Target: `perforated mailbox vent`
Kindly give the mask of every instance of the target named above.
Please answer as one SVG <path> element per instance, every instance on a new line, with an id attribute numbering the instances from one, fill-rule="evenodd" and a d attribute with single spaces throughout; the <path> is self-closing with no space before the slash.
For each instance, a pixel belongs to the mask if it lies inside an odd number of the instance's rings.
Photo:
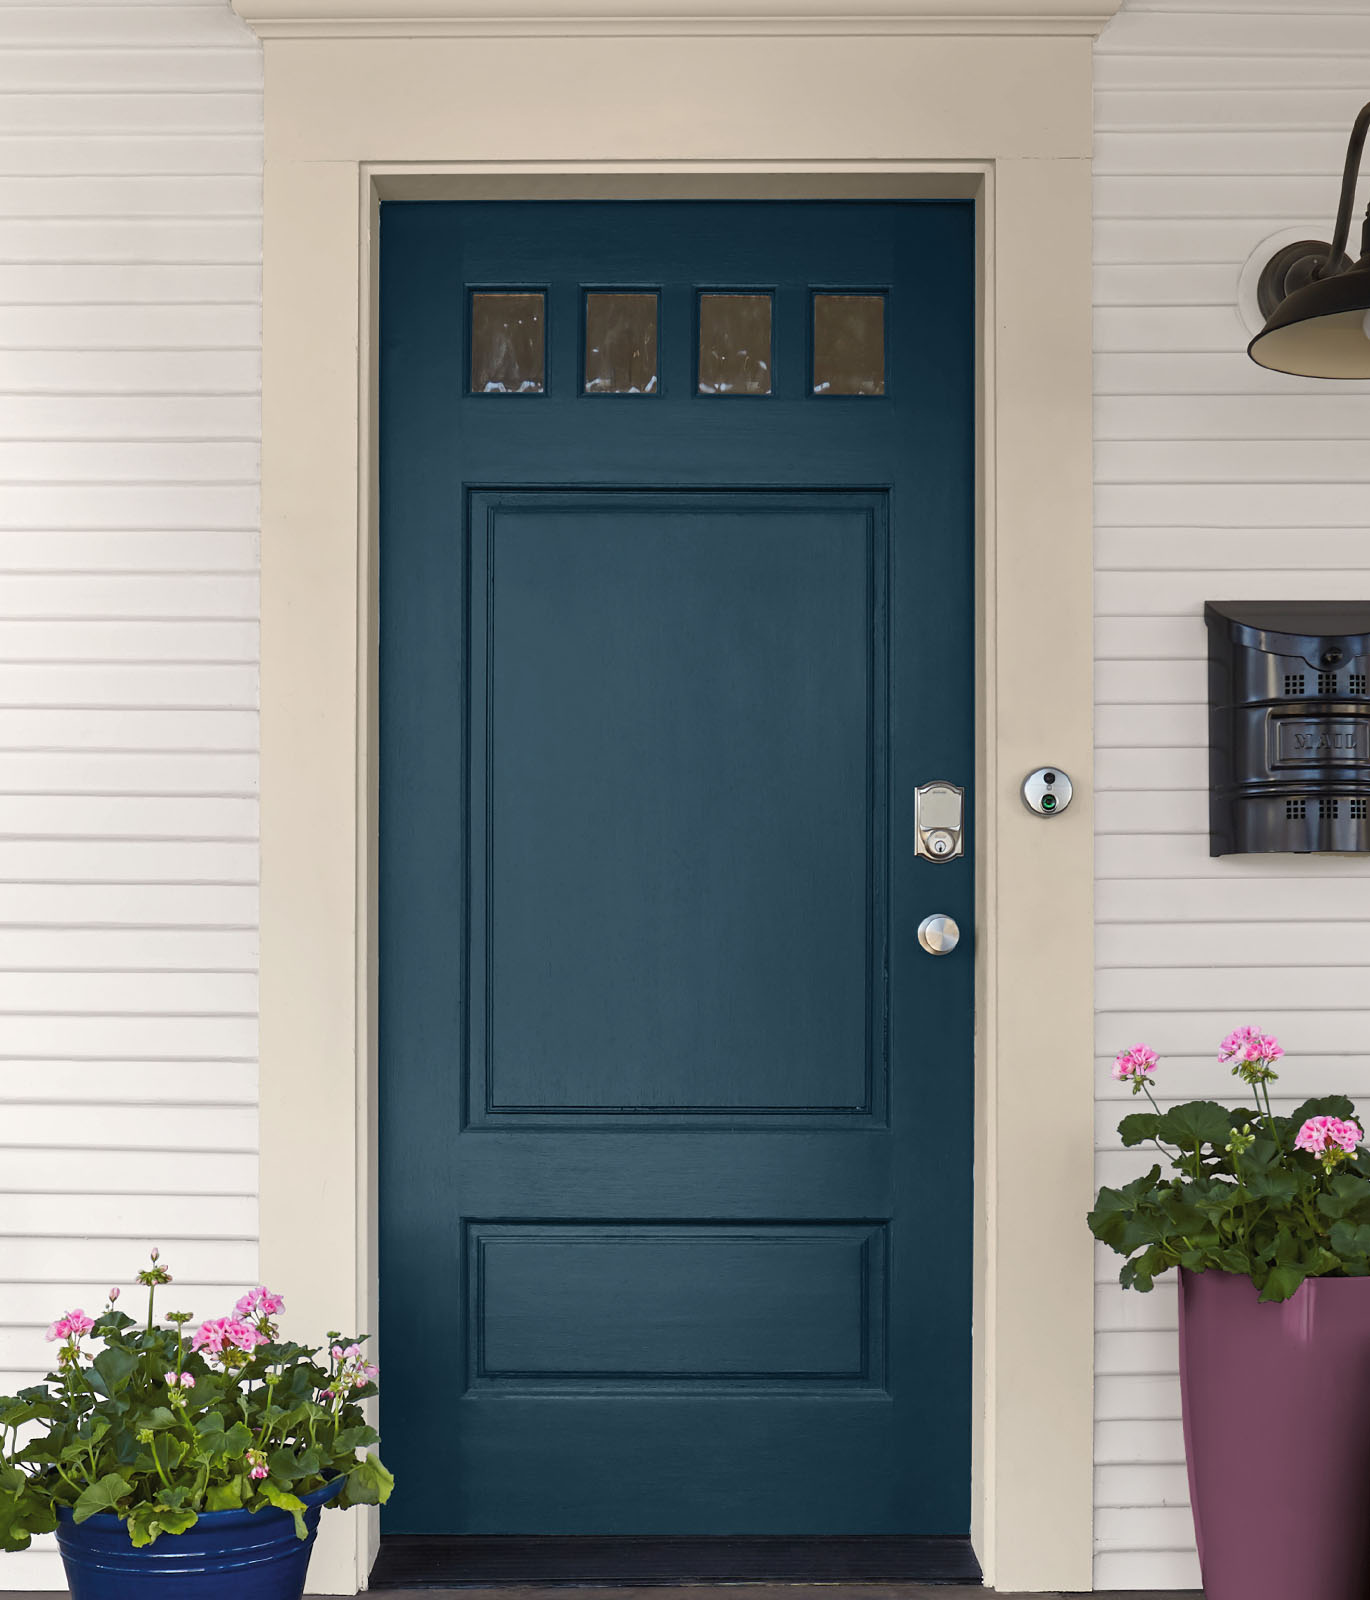
<path id="1" fill-rule="evenodd" d="M 1335 819 L 1339 817 L 1339 799 L 1323 797 L 1318 800 L 1318 814 L 1320 819 L 1324 820 Z"/>
<path id="2" fill-rule="evenodd" d="M 1301 673 L 1285 674 L 1284 681 L 1284 695 L 1294 697 L 1301 697 L 1304 693 L 1305 675 Z"/>
<path id="3" fill-rule="evenodd" d="M 1337 690 L 1337 674 L 1333 672 L 1318 672 L 1318 696 L 1333 696 Z"/>
<path id="4" fill-rule="evenodd" d="M 1306 801 L 1301 798 L 1297 799 L 1291 798 L 1286 800 L 1286 820 L 1303 820 L 1306 816 Z"/>
<path id="5" fill-rule="evenodd" d="M 1367 801 L 1363 799 L 1351 799 L 1350 804 L 1350 817 L 1354 820 L 1367 820 Z"/>
<path id="6" fill-rule="evenodd" d="M 1348 678 L 1348 691 L 1351 695 L 1365 696 L 1367 687 L 1367 675 L 1363 673 L 1349 673 Z"/>

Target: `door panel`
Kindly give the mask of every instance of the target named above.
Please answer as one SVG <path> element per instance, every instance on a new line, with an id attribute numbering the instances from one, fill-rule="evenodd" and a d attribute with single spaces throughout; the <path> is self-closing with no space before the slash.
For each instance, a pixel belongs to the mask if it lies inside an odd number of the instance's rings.
<path id="1" fill-rule="evenodd" d="M 972 941 L 939 960 L 917 949 L 916 923 L 934 909 L 971 924 L 971 858 L 938 865 L 913 856 L 913 787 L 938 777 L 969 787 L 972 761 L 972 211 L 966 204 L 694 203 L 387 205 L 382 211 L 380 1040 L 382 1352 L 423 1341 L 419 1360 L 387 1359 L 381 1427 L 400 1482 L 384 1522 L 390 1534 L 956 1534 L 968 1527 Z"/>
<path id="2" fill-rule="evenodd" d="M 471 522 L 486 534 L 472 549 L 473 765 L 488 776 L 472 905 L 484 948 L 473 952 L 472 1059 L 485 1073 L 470 1102 L 473 1116 L 687 1111 L 705 1115 L 866 1109 L 871 1079 L 873 905 L 870 793 L 883 791 L 884 749 L 876 750 L 872 662 L 883 653 L 884 542 L 875 504 L 846 497 L 547 494 L 475 499 Z"/>
<path id="3" fill-rule="evenodd" d="M 864 1225 L 702 1227 L 692 1224 L 624 1226 L 547 1224 L 534 1227 L 481 1225 L 467 1247 L 475 1250 L 475 1292 L 472 1298 L 473 1384 L 541 1381 L 551 1388 L 593 1378 L 600 1385 L 703 1383 L 883 1385 L 878 1329 L 871 1321 L 872 1262 L 882 1259 L 880 1231 Z"/>

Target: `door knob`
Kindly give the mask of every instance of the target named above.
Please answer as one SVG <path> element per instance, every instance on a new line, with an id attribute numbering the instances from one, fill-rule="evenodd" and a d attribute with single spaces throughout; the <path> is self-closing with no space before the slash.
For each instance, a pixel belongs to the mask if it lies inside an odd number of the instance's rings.
<path id="1" fill-rule="evenodd" d="M 960 937 L 958 924 L 951 915 L 943 913 L 934 913 L 925 917 L 918 926 L 918 939 L 922 948 L 931 955 L 947 955 L 955 949 Z"/>

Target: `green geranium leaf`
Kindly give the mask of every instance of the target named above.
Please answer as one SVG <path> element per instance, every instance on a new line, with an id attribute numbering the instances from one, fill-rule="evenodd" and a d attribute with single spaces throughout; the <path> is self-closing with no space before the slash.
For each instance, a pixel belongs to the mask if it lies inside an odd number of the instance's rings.
<path id="1" fill-rule="evenodd" d="M 1130 1114 L 1122 1119 L 1117 1128 L 1122 1144 L 1128 1148 L 1155 1139 L 1161 1118 L 1157 1113 L 1148 1111 Z"/>
<path id="2" fill-rule="evenodd" d="M 285 1484 L 292 1484 L 302 1477 L 308 1476 L 307 1472 L 302 1470 L 294 1452 L 286 1448 L 280 1448 L 271 1452 L 268 1458 L 268 1467 L 271 1478 Z"/>
<path id="3" fill-rule="evenodd" d="M 238 1476 L 225 1483 L 208 1486 L 205 1495 L 205 1509 L 212 1512 L 239 1509 L 243 1504 L 246 1481 L 242 1476 Z"/>
<path id="4" fill-rule="evenodd" d="M 212 1411 L 199 1419 L 195 1426 L 202 1448 L 213 1455 L 240 1456 L 252 1443 L 252 1433 L 244 1424 L 237 1422 L 226 1430 L 223 1417 L 218 1411 Z"/>
<path id="5" fill-rule="evenodd" d="M 152 1543 L 163 1533 L 175 1535 L 186 1531 L 195 1525 L 198 1519 L 196 1512 L 159 1503 L 139 1505 L 131 1510 L 127 1519 L 129 1535 L 135 1547 L 144 1547 Z"/>
<path id="6" fill-rule="evenodd" d="M 1337 1189 L 1336 1185 L 1347 1181 L 1344 1175 L 1340 1174 L 1332 1180 L 1331 1191 L 1319 1193 L 1315 1199 L 1319 1212 L 1331 1219 L 1349 1218 L 1370 1196 L 1370 1186 L 1357 1177 L 1349 1180 L 1356 1187 L 1353 1193 L 1348 1194 L 1343 1190 Z"/>
<path id="7" fill-rule="evenodd" d="M 1149 1275 L 1140 1270 L 1137 1262 L 1133 1260 L 1127 1260 L 1120 1270 L 1119 1279 L 1123 1288 L 1134 1288 L 1141 1292 L 1149 1292 L 1152 1287 L 1152 1281 Z"/>
<path id="8" fill-rule="evenodd" d="M 1295 1264 L 1279 1264 L 1271 1268 L 1260 1296 L 1261 1302 L 1280 1302 L 1288 1299 L 1295 1293 L 1305 1280 L 1306 1274 L 1303 1267 Z"/>
<path id="9" fill-rule="evenodd" d="M 379 1436 L 376 1430 L 366 1425 L 359 1425 L 340 1430 L 334 1441 L 334 1447 L 338 1453 L 351 1453 L 364 1446 L 378 1442 Z"/>
<path id="10" fill-rule="evenodd" d="M 1213 1102 L 1197 1101 L 1177 1106 L 1166 1112 L 1158 1121 L 1159 1135 L 1162 1141 L 1174 1144 L 1185 1150 L 1194 1150 L 1205 1144 L 1217 1145 L 1221 1149 L 1228 1141 L 1232 1125 L 1230 1114 L 1225 1108 Z"/>
<path id="11" fill-rule="evenodd" d="M 1332 1226 L 1330 1234 L 1331 1247 L 1339 1257 L 1361 1257 L 1370 1256 L 1370 1223 L 1353 1224 L 1347 1221 L 1337 1221 Z"/>
<path id="12" fill-rule="evenodd" d="M 1239 1157 L 1239 1170 L 1244 1173 L 1248 1171 L 1263 1170 L 1276 1161 L 1280 1153 L 1280 1147 L 1271 1139 L 1257 1136 L 1254 1143 Z M 1255 1133 L 1257 1127 L 1256 1114 L 1253 1113 L 1250 1125 Z"/>
<path id="13" fill-rule="evenodd" d="M 235 1423 L 224 1436 L 224 1453 L 230 1457 L 240 1456 L 252 1445 L 253 1437 L 251 1430 L 242 1423 Z"/>
<path id="14" fill-rule="evenodd" d="M 107 1473 L 84 1490 L 77 1499 L 73 1508 L 73 1518 L 76 1523 L 82 1523 L 94 1514 L 115 1510 L 119 1502 L 128 1496 L 132 1488 L 130 1482 L 119 1473 Z"/>
<path id="15" fill-rule="evenodd" d="M 304 1517 L 304 1502 L 297 1496 L 268 1478 L 260 1483 L 260 1491 L 271 1504 L 279 1509 L 290 1511 L 293 1517 L 297 1539 L 304 1540 L 309 1536 Z"/>
<path id="16" fill-rule="evenodd" d="M 116 1394 L 126 1386 L 138 1363 L 138 1354 L 117 1346 L 108 1346 L 94 1358 L 91 1383 L 101 1393 L 108 1396 Z"/>
<path id="17" fill-rule="evenodd" d="M 80 1422 L 77 1431 L 79 1437 L 88 1443 L 98 1442 L 108 1432 L 111 1425 L 109 1417 L 100 1413 L 93 1412 Z"/>
<path id="18" fill-rule="evenodd" d="M 1247 1177 L 1245 1186 L 1252 1196 L 1281 1205 L 1286 1205 L 1293 1201 L 1298 1191 L 1298 1180 L 1293 1173 L 1284 1169 L 1276 1169 L 1253 1173 Z"/>
<path id="19" fill-rule="evenodd" d="M 1296 1130 L 1309 1118 L 1317 1116 L 1327 1116 L 1344 1120 L 1355 1119 L 1355 1108 L 1353 1102 L 1344 1096 L 1335 1095 L 1311 1099 L 1296 1108 L 1285 1121 Z"/>
<path id="20" fill-rule="evenodd" d="M 384 1466 L 373 1451 L 354 1467 L 347 1476 L 344 1499 L 346 1504 L 383 1504 L 389 1499 L 394 1483 L 394 1477 Z"/>
<path id="21" fill-rule="evenodd" d="M 1153 1166 L 1148 1173 L 1119 1189 L 1105 1187 L 1100 1190 L 1095 1209 L 1088 1215 L 1088 1224 L 1096 1237 L 1120 1253 L 1127 1254 L 1136 1248 L 1136 1243 L 1125 1243 L 1129 1222 L 1133 1219 L 1141 1199 L 1159 1183 L 1161 1171 L 1160 1166 Z"/>

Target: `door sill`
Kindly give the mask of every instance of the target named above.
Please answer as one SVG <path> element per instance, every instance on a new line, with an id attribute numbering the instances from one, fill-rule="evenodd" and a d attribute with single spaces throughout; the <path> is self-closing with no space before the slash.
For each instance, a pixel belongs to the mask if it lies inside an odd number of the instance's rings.
<path id="1" fill-rule="evenodd" d="M 701 1537 L 551 1537 L 392 1535 L 383 1537 L 369 1581 L 371 1589 L 432 1588 L 534 1584 L 660 1586 L 702 1583 L 776 1582 L 785 1583 L 907 1582 L 979 1584 L 982 1575 L 967 1536 Z"/>

